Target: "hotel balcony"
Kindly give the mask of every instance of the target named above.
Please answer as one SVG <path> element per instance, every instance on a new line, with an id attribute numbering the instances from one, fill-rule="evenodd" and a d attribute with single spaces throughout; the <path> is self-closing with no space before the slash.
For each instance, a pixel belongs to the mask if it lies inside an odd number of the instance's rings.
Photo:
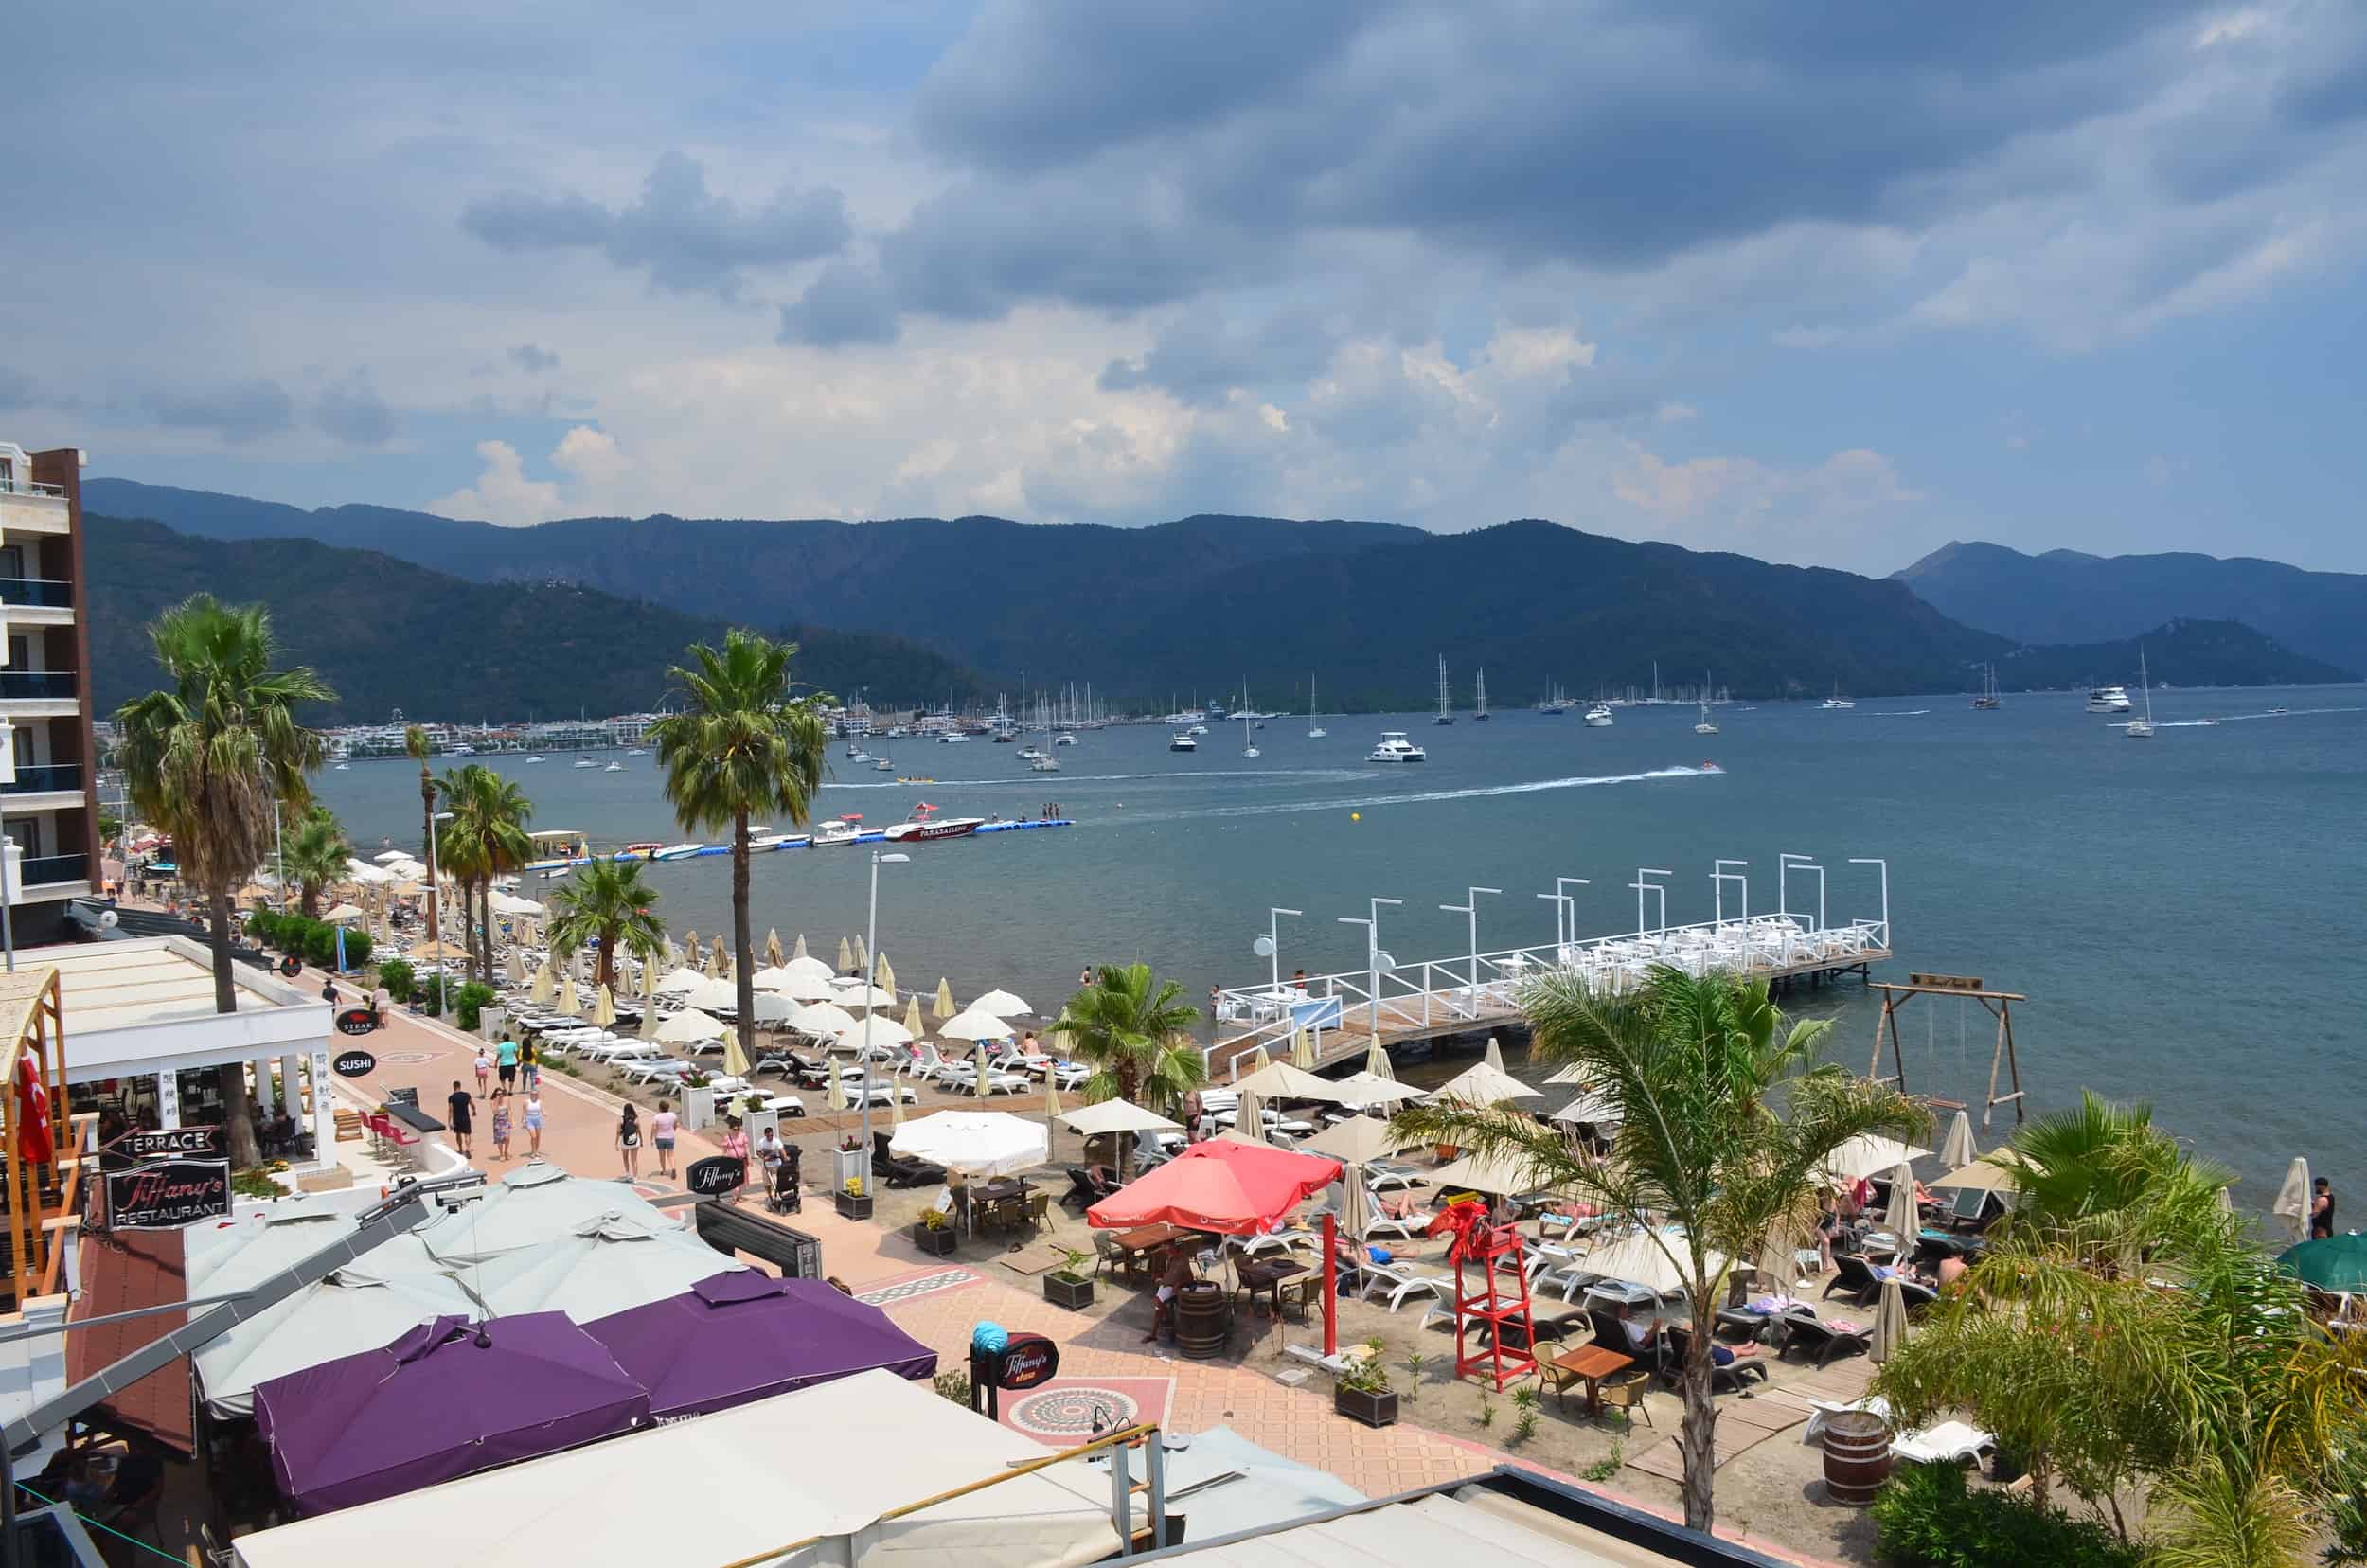
<path id="1" fill-rule="evenodd" d="M 9 808 L 21 811 L 53 809 L 73 809 L 84 805 L 83 770 L 80 764 L 22 764 L 16 766 L 13 779 L 0 779 L 0 798 Z"/>
<path id="2" fill-rule="evenodd" d="M 0 539 L 14 535 L 62 535 L 71 531 L 70 507 L 62 487 L 18 478 L 0 478 Z"/>

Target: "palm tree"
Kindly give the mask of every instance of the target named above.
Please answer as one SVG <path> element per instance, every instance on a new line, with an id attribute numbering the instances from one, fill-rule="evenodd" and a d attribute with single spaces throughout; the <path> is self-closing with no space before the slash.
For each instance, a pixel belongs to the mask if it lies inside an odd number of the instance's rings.
<path id="1" fill-rule="evenodd" d="M 648 733 L 667 775 L 666 795 L 685 831 L 730 830 L 738 1026 L 742 1050 L 754 1060 L 754 954 L 751 932 L 748 827 L 756 813 L 781 814 L 799 827 L 809 822 L 811 799 L 820 787 L 828 732 L 820 709 L 827 696 L 791 697 L 790 666 L 798 647 L 737 628 L 728 630 L 721 649 L 700 643 L 687 650 L 693 666 L 669 672 L 685 695 L 684 710 L 654 722 Z"/>
<path id="2" fill-rule="evenodd" d="M 435 840 L 434 816 L 437 791 L 427 762 L 432 751 L 432 742 L 424 728 L 415 724 L 406 727 L 404 734 L 405 754 L 419 764 L 419 786 L 422 804 L 422 853 L 426 854 Z M 428 894 L 428 932 L 431 945 L 440 941 L 440 891 L 432 887 Z"/>
<path id="3" fill-rule="evenodd" d="M 1615 997 L 1598 995 L 1574 975 L 1556 973 L 1531 983 L 1521 993 L 1539 1061 L 1571 1067 L 1618 1112 L 1618 1130 L 1610 1158 L 1597 1161 L 1574 1149 L 1557 1129 L 1523 1113 L 1446 1099 L 1398 1114 L 1392 1124 L 1413 1141 L 1448 1143 L 1509 1165 L 1537 1188 L 1573 1188 L 1649 1238 L 1681 1279 L 1692 1327 L 1682 1370 L 1684 1523 L 1705 1532 L 1714 1522 L 1714 1433 L 1711 1344 L 1728 1259 L 1754 1256 L 1772 1234 L 1804 1234 L 1812 1218 L 1823 1169 L 1837 1148 L 1863 1134 L 1913 1135 L 1929 1127 L 1928 1114 L 1897 1092 L 1817 1060 L 1824 1021 L 1787 1026 L 1761 982 L 1746 984 L 1656 967 L 1640 992 Z"/>
<path id="4" fill-rule="evenodd" d="M 306 919 L 317 918 L 322 890 L 347 878 L 351 849 L 339 821 L 326 808 L 315 803 L 298 824 L 286 831 L 280 857 L 286 877 L 298 887 L 300 912 Z"/>
<path id="5" fill-rule="evenodd" d="M 117 712 L 129 794 L 137 811 L 171 835 L 183 876 L 204 892 L 211 907 L 211 943 L 217 1012 L 235 1012 L 230 925 L 232 891 L 262 861 L 272 843 L 276 801 L 299 807 L 310 799 L 308 775 L 326 755 L 322 737 L 295 722 L 294 708 L 302 703 L 333 701 L 334 692 L 308 668 L 274 668 L 279 650 L 264 606 L 226 606 L 202 592 L 165 612 L 148 628 L 155 657 L 172 685 L 125 704 Z M 258 1159 L 243 1062 L 217 1068 L 230 1153 L 237 1165 L 253 1166 Z"/>
<path id="6" fill-rule="evenodd" d="M 1054 1028 L 1067 1031 L 1076 1059 L 1094 1069 L 1083 1089 L 1088 1103 L 1120 1097 L 1163 1114 L 1179 1108 L 1184 1096 L 1207 1079 L 1206 1060 L 1189 1033 L 1199 1018 L 1196 1008 L 1184 1002 L 1181 983 L 1156 975 L 1148 964 L 1100 966 L 1096 982 L 1077 991 L 1065 1006 Z M 1125 1148 L 1118 1151 L 1122 1174 Z"/>
<path id="7" fill-rule="evenodd" d="M 666 935 L 663 921 L 652 912 L 660 894 L 646 882 L 639 863 L 596 860 L 579 869 L 571 881 L 550 896 L 552 949 L 567 957 L 588 944 L 597 943 L 596 986 L 612 986 L 616 976 L 615 960 L 620 949 L 630 951 L 648 962 L 661 950 Z"/>
<path id="8" fill-rule="evenodd" d="M 462 880 L 464 912 L 470 908 L 469 896 L 472 890 L 480 900 L 477 918 L 465 919 L 472 974 L 490 982 L 492 918 L 489 901 L 494 880 L 516 871 L 533 857 L 533 846 L 525 829 L 534 809 L 520 786 L 481 764 L 472 763 L 446 772 L 437 788 L 453 818 L 437 840 L 438 858 Z"/>

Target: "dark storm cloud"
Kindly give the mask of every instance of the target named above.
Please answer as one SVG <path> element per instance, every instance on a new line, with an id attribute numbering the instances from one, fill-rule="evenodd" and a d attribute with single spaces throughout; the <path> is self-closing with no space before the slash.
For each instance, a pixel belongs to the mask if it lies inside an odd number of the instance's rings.
<path id="1" fill-rule="evenodd" d="M 172 428 L 210 432 L 226 443 L 239 445 L 287 430 L 294 424 L 295 401 L 276 381 L 259 379 L 227 385 L 154 392 L 146 397 L 147 409 L 158 424 Z"/>
<path id="2" fill-rule="evenodd" d="M 1184 402 L 1200 406 L 1219 406 L 1233 388 L 1302 382 L 1323 371 L 1338 346 L 1341 335 L 1311 311 L 1291 310 L 1265 321 L 1244 326 L 1215 312 L 1196 312 L 1164 330 L 1145 355 L 1108 363 L 1097 382 L 1107 391 L 1162 389 Z"/>
<path id="3" fill-rule="evenodd" d="M 736 298 L 740 287 L 740 268 L 808 261 L 841 250 L 852 233 L 843 195 L 834 188 L 781 189 L 761 208 L 744 210 L 731 199 L 709 192 L 702 165 L 677 151 L 660 156 L 635 204 L 614 210 L 577 194 L 549 197 L 511 190 L 472 202 L 463 210 L 462 227 L 487 243 L 507 250 L 596 249 L 620 269 L 648 271 L 652 282 L 666 289 Z"/>
<path id="4" fill-rule="evenodd" d="M 366 447 L 382 445 L 393 438 L 398 429 L 397 419 L 365 377 L 357 376 L 345 384 L 328 388 L 319 395 L 314 411 L 314 421 L 324 432 L 350 445 Z"/>
<path id="5" fill-rule="evenodd" d="M 845 263 L 828 265 L 797 302 L 781 307 L 777 341 L 827 347 L 895 342 L 899 332 L 894 299 L 878 276 Z"/>

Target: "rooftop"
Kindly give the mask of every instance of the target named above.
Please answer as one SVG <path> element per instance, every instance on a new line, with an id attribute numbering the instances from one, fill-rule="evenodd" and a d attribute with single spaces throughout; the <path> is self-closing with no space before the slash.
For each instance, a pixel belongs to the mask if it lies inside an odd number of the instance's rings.
<path id="1" fill-rule="evenodd" d="M 20 961 L 55 968 L 62 979 L 63 1014 L 71 1034 L 125 1027 L 216 1014 L 211 962 L 196 942 L 177 936 L 150 939 L 44 948 L 20 955 Z M 297 992 L 276 995 L 260 992 L 251 982 L 262 978 L 249 971 L 237 974 L 236 998 L 240 1011 L 267 1009 L 297 999 Z"/>

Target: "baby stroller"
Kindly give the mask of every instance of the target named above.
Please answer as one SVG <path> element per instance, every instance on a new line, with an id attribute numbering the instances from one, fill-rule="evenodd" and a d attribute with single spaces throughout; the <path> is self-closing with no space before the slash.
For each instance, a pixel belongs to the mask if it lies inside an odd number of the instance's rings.
<path id="1" fill-rule="evenodd" d="M 776 1168 L 773 1185 L 766 1198 L 766 1208 L 776 1215 L 802 1212 L 801 1161 L 802 1151 L 796 1144 L 788 1144 L 784 1150 L 784 1158 Z"/>

